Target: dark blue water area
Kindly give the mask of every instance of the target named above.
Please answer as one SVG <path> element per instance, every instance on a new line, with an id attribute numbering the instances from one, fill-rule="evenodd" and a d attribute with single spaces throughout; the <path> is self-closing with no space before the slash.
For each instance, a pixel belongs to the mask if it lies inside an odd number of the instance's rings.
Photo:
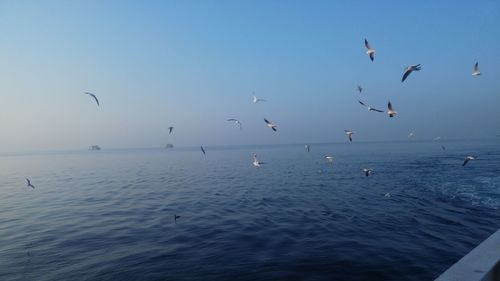
<path id="1" fill-rule="evenodd" d="M 226 147 L 206 147 L 206 157 L 197 149 L 110 150 L 63 153 L 15 154 L 0 156 L 0 280 L 420 280 L 432 280 L 500 227 L 500 142 L 494 141 L 371 143 L 358 143 L 311 145 L 311 153 L 306 152 L 303 145 Z M 256 153 L 264 164 L 259 169 L 252 166 L 251 153 Z M 462 161 L 468 153 L 479 157 L 462 168 Z M 374 175 L 366 178 L 361 170 L 371 166 Z M 326 163 L 324 155 L 335 155 L 334 165 Z M 25 177 L 29 177 L 37 189 L 26 188 Z M 175 223 L 174 214 L 181 216 Z"/>

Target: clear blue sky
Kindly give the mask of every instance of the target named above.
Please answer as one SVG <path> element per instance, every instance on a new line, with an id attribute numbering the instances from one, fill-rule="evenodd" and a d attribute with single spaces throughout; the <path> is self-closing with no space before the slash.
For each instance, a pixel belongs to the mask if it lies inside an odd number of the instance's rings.
<path id="1" fill-rule="evenodd" d="M 414 129 L 418 140 L 441 136 L 445 138 L 493 137 L 500 132 L 500 27 L 500 1 L 0 1 L 0 151 L 79 149 L 95 143 L 107 148 L 138 147 L 159 147 L 171 142 L 178 146 L 191 145 L 337 142 L 346 140 L 343 129 L 356 130 L 355 141 L 403 139 Z M 386 115 L 366 112 L 356 101 L 358 97 L 372 105 L 384 109 L 389 99 L 400 114 L 391 120 Z M 422 71 L 412 74 L 404 84 L 400 82 L 404 66 L 422 63 Z M 374 63 L 368 60 L 363 43 L 365 36 L 377 51 Z M 264 116 L 278 124 L 278 133 L 273 133 L 263 122 Z M 99 109 L 83 91 L 94 92 L 102 102 Z M 226 118 L 239 118 L 245 130 L 239 132 Z M 482 77 L 470 76 L 475 61 L 480 63 Z M 269 101 L 255 105 L 251 103 L 252 92 Z M 361 84 L 365 89 L 362 95 L 356 93 L 356 84 Z M 173 135 L 168 137 L 167 128 L 170 124 L 175 127 Z"/>

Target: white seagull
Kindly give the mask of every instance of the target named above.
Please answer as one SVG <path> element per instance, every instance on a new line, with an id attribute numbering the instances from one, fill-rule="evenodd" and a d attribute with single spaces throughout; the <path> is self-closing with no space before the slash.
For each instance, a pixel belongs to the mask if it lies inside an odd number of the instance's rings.
<path id="1" fill-rule="evenodd" d="M 358 101 L 359 103 L 368 109 L 368 111 L 382 112 L 384 111 L 380 110 L 373 108 L 369 106 L 363 102 L 359 100 Z"/>
<path id="2" fill-rule="evenodd" d="M 264 119 L 264 120 L 268 127 L 272 129 L 272 130 L 276 132 L 277 131 L 276 127 L 277 129 L 277 125 L 274 124 L 265 118 Z"/>
<path id="3" fill-rule="evenodd" d="M 481 73 L 478 66 L 478 62 L 476 62 L 474 66 L 472 76 L 477 76 L 481 75 Z"/>
<path id="4" fill-rule="evenodd" d="M 256 103 L 266 101 L 265 99 L 257 98 L 254 94 L 253 99 L 253 103 Z"/>
<path id="5" fill-rule="evenodd" d="M 409 133 L 408 138 L 413 138 L 415 135 L 414 131 L 413 131 Z"/>
<path id="6" fill-rule="evenodd" d="M 418 65 L 411 65 L 405 68 L 405 71 L 402 78 L 401 82 L 404 82 L 410 74 L 410 73 L 414 71 L 418 71 L 421 70 L 420 64 L 416 64 Z"/>
<path id="7" fill-rule="evenodd" d="M 470 156 L 470 155 L 466 157 L 465 158 L 462 166 L 465 166 L 470 160 L 474 160 L 478 157 L 474 156 Z"/>
<path id="8" fill-rule="evenodd" d="M 253 161 L 252 163 L 255 167 L 259 167 L 263 164 L 266 164 L 263 162 L 258 161 L 257 156 L 254 152 L 252 156 Z"/>
<path id="9" fill-rule="evenodd" d="M 352 142 L 352 136 L 354 133 L 353 131 L 349 130 L 344 130 L 344 131 L 348 137 L 350 142 Z"/>
<path id="10" fill-rule="evenodd" d="M 332 156 L 324 156 L 324 157 L 328 163 L 333 164 L 334 160 L 334 157 Z"/>
<path id="11" fill-rule="evenodd" d="M 310 145 L 306 144 L 305 147 L 306 151 L 309 152 L 310 152 Z"/>
<path id="12" fill-rule="evenodd" d="M 371 61 L 374 61 L 375 50 L 369 45 L 369 43 L 365 37 L 365 46 L 367 49 L 366 54 L 370 57 Z"/>
<path id="13" fill-rule="evenodd" d="M 366 177 L 371 176 L 373 174 L 373 170 L 370 168 L 364 168 L 363 171 Z"/>
<path id="14" fill-rule="evenodd" d="M 89 92 L 85 92 L 83 93 L 89 95 L 94 98 L 98 106 L 100 106 L 99 103 L 99 101 L 95 95 Z"/>
<path id="15" fill-rule="evenodd" d="M 33 188 L 31 189 L 35 189 L 35 186 L 33 186 L 28 178 L 26 178 L 27 184 L 27 186 Z"/>
<path id="16" fill-rule="evenodd" d="M 389 100 L 388 105 L 388 109 L 387 114 L 390 115 L 388 116 L 392 118 L 393 117 L 397 114 L 397 112 L 393 110 L 393 108 L 391 103 Z"/>
<path id="17" fill-rule="evenodd" d="M 240 121 L 236 119 L 232 118 L 231 119 L 227 119 L 227 121 L 234 122 L 236 126 L 237 125 L 241 131 L 242 128 L 242 125 Z"/>

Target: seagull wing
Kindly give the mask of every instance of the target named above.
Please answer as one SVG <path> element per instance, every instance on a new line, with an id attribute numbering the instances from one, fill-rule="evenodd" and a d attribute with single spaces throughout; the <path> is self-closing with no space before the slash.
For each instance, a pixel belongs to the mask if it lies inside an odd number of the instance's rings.
<path id="1" fill-rule="evenodd" d="M 359 103 L 364 106 L 368 108 L 368 106 L 364 103 L 362 101 L 358 100 Z"/>
<path id="2" fill-rule="evenodd" d="M 402 78 L 401 82 L 404 82 L 412 71 L 412 70 L 408 68 L 405 72 Z"/>
<path id="3" fill-rule="evenodd" d="M 201 150 L 205 156 L 206 153 L 203 147 L 201 146 L 200 145 Z"/>
<path id="4" fill-rule="evenodd" d="M 478 62 L 476 62 L 474 66 L 474 72 L 478 72 L 479 70 L 478 66 Z"/>
<path id="5" fill-rule="evenodd" d="M 389 100 L 388 104 L 388 108 L 391 112 L 393 110 L 391 102 Z"/>
<path id="6" fill-rule="evenodd" d="M 383 112 L 383 111 L 378 109 L 372 108 L 370 108 L 370 111 Z"/>
<path id="7" fill-rule="evenodd" d="M 92 96 L 95 100 L 98 106 L 100 106 L 99 103 L 99 101 L 95 95 L 89 92 L 85 92 L 85 94 Z"/>
<path id="8" fill-rule="evenodd" d="M 464 161 L 462 166 L 465 166 L 470 160 L 469 156 L 468 158 L 467 156 Z"/>
<path id="9" fill-rule="evenodd" d="M 365 47 L 369 50 L 371 50 L 371 45 L 370 47 L 369 43 L 366 38 L 365 39 L 364 44 L 365 42 Z"/>
<path id="10" fill-rule="evenodd" d="M 232 119 L 227 119 L 227 121 L 234 121 L 235 122 L 239 120 L 235 119 L 231 118 Z"/>
<path id="11" fill-rule="evenodd" d="M 369 56 L 372 62 L 373 60 L 374 62 L 374 53 L 373 52 L 369 54 Z"/>
<path id="12" fill-rule="evenodd" d="M 359 85 L 357 85 L 357 88 L 360 93 L 362 92 L 363 88 Z"/>
<path id="13" fill-rule="evenodd" d="M 272 125 L 272 123 L 268 120 L 265 118 L 264 119 L 265 123 L 270 124 L 268 125 Z"/>

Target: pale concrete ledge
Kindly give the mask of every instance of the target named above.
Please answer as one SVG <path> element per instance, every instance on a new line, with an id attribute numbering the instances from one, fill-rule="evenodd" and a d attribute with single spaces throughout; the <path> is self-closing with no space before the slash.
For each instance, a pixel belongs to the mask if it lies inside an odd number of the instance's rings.
<path id="1" fill-rule="evenodd" d="M 498 230 L 470 252 L 437 278 L 435 281 L 493 281 L 500 280 L 500 230 Z"/>

